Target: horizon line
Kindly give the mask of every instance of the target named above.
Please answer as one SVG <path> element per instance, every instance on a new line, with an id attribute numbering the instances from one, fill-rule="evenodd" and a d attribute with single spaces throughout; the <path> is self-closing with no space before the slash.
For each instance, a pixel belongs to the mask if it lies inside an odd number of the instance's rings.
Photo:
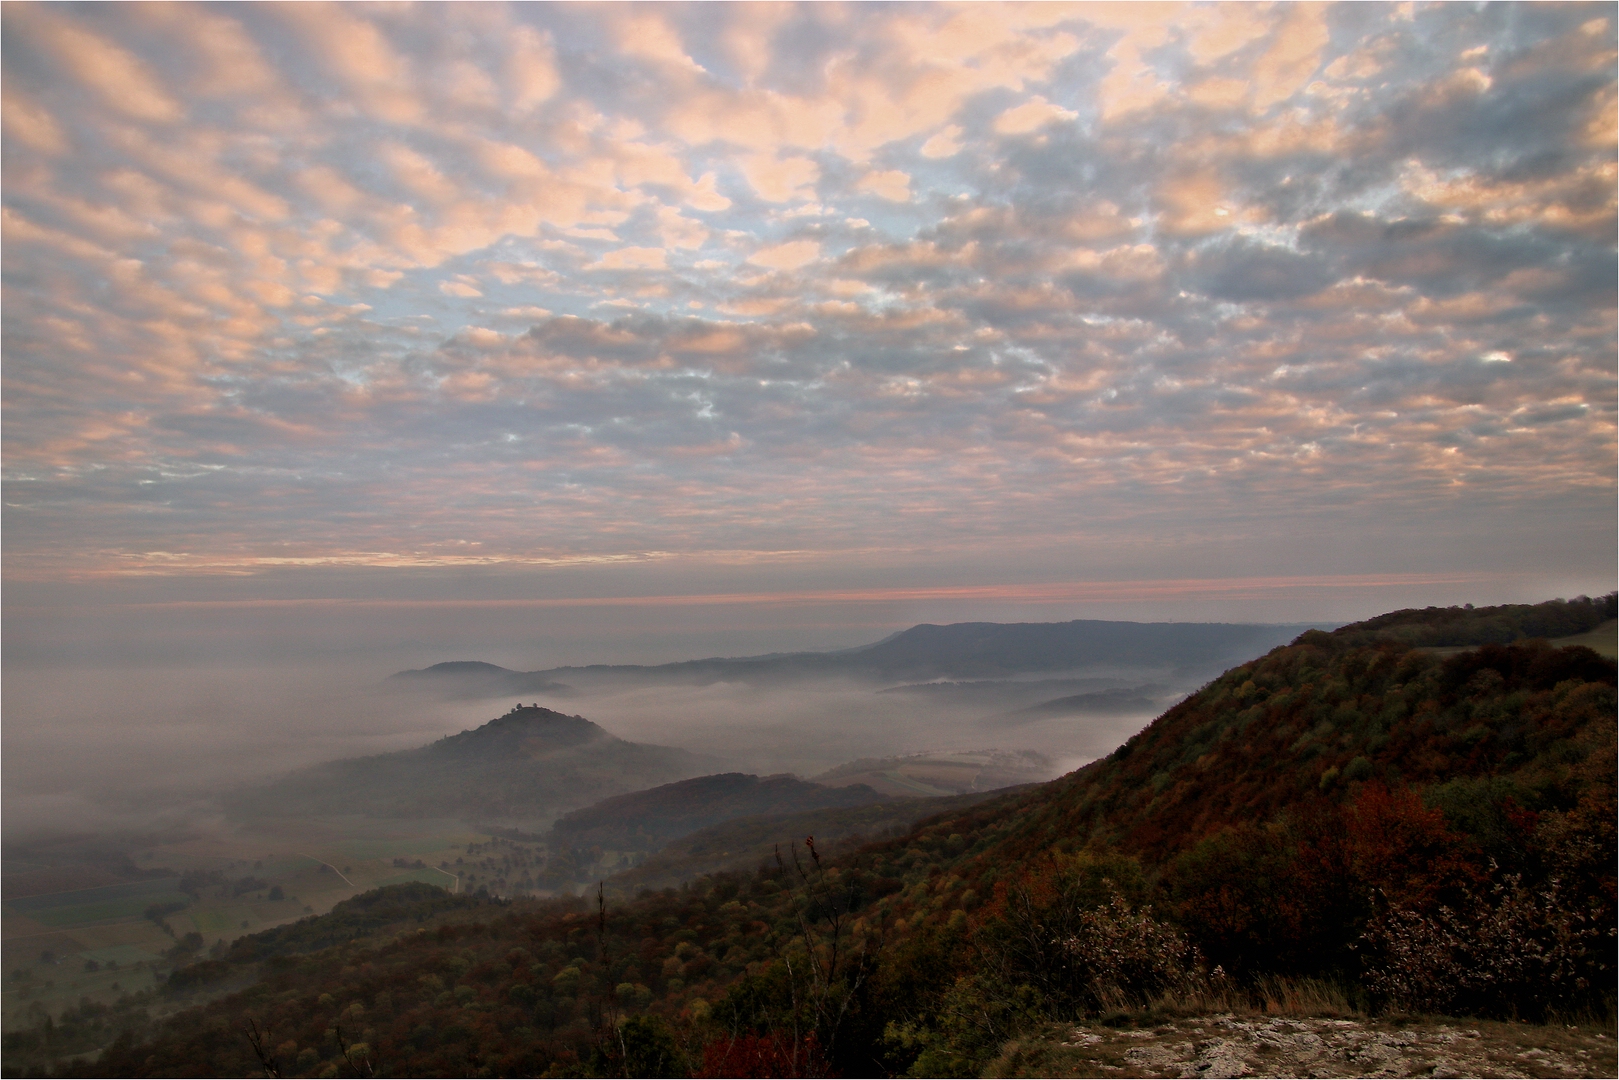
<path id="1" fill-rule="evenodd" d="M 1470 584 L 1523 577 L 1522 572 L 1474 572 L 1442 574 L 1375 574 L 1052 582 L 1023 585 L 930 586 L 748 592 L 566 597 L 435 599 L 344 597 L 243 598 L 239 599 L 149 601 L 85 604 L 7 605 L 8 609 L 19 612 L 42 606 L 54 610 L 73 607 L 122 608 L 130 610 L 331 607 L 372 608 L 528 608 L 631 606 L 716 606 L 839 603 L 876 603 L 927 600 L 967 600 L 1035 603 L 1144 601 L 1176 597 L 1221 596 L 1231 599 L 1251 598 L 1288 590 L 1369 588 L 1395 586 Z"/>

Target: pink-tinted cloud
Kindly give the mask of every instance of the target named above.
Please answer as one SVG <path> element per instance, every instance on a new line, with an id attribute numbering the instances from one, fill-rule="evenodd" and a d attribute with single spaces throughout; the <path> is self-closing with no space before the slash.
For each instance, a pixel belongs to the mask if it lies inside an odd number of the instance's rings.
<path id="1" fill-rule="evenodd" d="M 15 6 L 5 8 L 4 346 L 8 574 L 257 572 L 268 566 L 583 565 L 647 553 L 804 551 L 828 564 L 952 551 L 967 561 L 1038 548 L 1053 581 L 1077 580 L 1055 551 L 1081 533 L 1088 552 L 1158 536 L 1364 535 L 1387 573 L 1414 572 L 1407 529 L 1505 566 L 1536 562 L 1533 543 L 1479 538 L 1555 520 L 1608 575 L 1614 530 L 1615 20 L 1607 7 L 1010 5 L 951 7 Z M 1230 577 L 1261 578 L 1251 542 L 1232 540 Z"/>

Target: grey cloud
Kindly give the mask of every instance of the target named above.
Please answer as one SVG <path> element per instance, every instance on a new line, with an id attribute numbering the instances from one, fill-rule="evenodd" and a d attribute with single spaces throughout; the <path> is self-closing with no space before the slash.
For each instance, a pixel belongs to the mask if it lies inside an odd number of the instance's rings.
<path id="1" fill-rule="evenodd" d="M 1221 300 L 1244 301 L 1264 301 L 1296 299 L 1320 291 L 1338 278 L 1335 268 L 1318 255 L 1296 253 L 1287 249 L 1239 239 L 1196 250 L 1187 257 L 1178 276 L 1184 285 Z"/>
<path id="2" fill-rule="evenodd" d="M 1585 417 L 1588 407 L 1582 403 L 1552 408 L 1525 411 L 1514 415 L 1513 420 L 1518 423 L 1534 426 L 1542 426 Z"/>
<path id="3" fill-rule="evenodd" d="M 1334 257 L 1345 274 L 1359 274 L 1395 285 L 1417 285 L 1430 295 L 1442 297 L 1476 289 L 1508 276 L 1513 270 L 1544 265 L 1567 251 L 1546 239 L 1451 224 L 1435 220 L 1383 220 L 1369 215 L 1344 211 L 1305 226 L 1300 232 L 1300 244 L 1312 252 Z"/>
<path id="4" fill-rule="evenodd" d="M 1378 122 L 1386 128 L 1384 152 L 1393 157 L 1414 153 L 1443 164 L 1506 171 L 1538 160 L 1543 164 L 1566 157 L 1586 116 L 1582 107 L 1609 83 L 1605 70 L 1583 70 L 1604 46 L 1601 41 L 1582 42 L 1576 26 L 1597 8 L 1570 9 L 1556 30 L 1575 39 L 1556 46 L 1544 41 L 1527 49 L 1507 36 L 1482 64 L 1494 83 L 1482 93 L 1459 88 L 1425 87 L 1391 100 L 1380 100 Z M 1554 49 L 1561 54 L 1554 63 L 1545 53 Z M 1530 61 L 1534 52 L 1541 52 L 1540 63 Z"/>

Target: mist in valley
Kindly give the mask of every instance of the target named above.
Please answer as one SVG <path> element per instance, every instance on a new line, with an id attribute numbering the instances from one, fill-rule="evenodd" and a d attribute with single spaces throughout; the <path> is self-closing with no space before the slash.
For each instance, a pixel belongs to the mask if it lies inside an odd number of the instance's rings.
<path id="1" fill-rule="evenodd" d="M 1236 590 L 1225 585 L 1187 596 L 1107 589 L 1001 599 L 885 592 L 796 595 L 790 599 L 656 596 L 715 583 L 638 566 L 587 572 L 570 588 L 597 591 L 598 599 L 568 600 L 559 578 L 492 571 L 433 576 L 360 571 L 267 571 L 252 577 L 129 578 L 80 583 L 10 582 L 4 617 L 4 841 L 94 833 L 226 828 L 219 799 L 321 762 L 417 748 L 501 716 L 518 700 L 585 717 L 619 738 L 706 754 L 725 769 L 812 776 L 854 759 L 960 749 L 1033 750 L 1064 772 L 1106 753 L 1225 665 L 1255 656 L 1294 633 L 1231 647 L 1225 659 L 1188 667 L 1151 653 L 1108 664 L 998 676 L 983 673 L 768 679 L 717 672 L 694 678 L 644 667 L 705 658 L 856 649 L 918 624 L 1052 623 L 1079 617 L 1141 621 L 1190 620 L 1234 625 L 1309 619 L 1331 611 L 1343 619 L 1398 606 L 1404 585 Z M 571 693 L 520 692 L 464 697 L 389 680 L 395 673 L 455 660 L 487 661 L 514 671 L 550 671 Z M 1025 711 L 1052 699 L 1146 687 L 1150 704 L 1063 715 Z M 1469 595 L 1464 583 L 1429 593 L 1439 603 Z M 338 602 L 319 597 L 338 586 L 354 598 Z"/>
<path id="2" fill-rule="evenodd" d="M 600 686 L 578 696 L 540 702 L 558 710 L 579 711 L 621 736 L 643 742 L 661 742 L 723 757 L 735 768 L 758 773 L 791 772 L 809 777 L 856 758 L 898 756 L 933 751 L 980 749 L 1031 749 L 1053 758 L 1065 772 L 1109 751 L 1152 719 L 1150 715 L 1021 720 L 986 712 L 985 702 L 885 693 L 876 688 L 845 681 L 828 681 L 777 687 L 722 683 L 705 686 Z"/>
<path id="3" fill-rule="evenodd" d="M 4 835 L 7 844 L 86 833 L 125 833 L 226 828 L 219 799 L 309 765 L 421 747 L 449 734 L 475 728 L 508 711 L 518 698 L 567 714 L 582 715 L 622 739 L 689 750 L 713 759 L 725 770 L 812 776 L 852 760 L 946 750 L 1035 750 L 1051 758 L 1056 771 L 1067 771 L 1107 752 L 1152 719 L 1152 712 L 1080 717 L 1021 717 L 1009 714 L 1030 697 L 1028 689 L 990 686 L 987 693 L 911 693 L 842 679 L 773 686 L 723 682 L 697 686 L 597 676 L 565 693 L 455 699 L 375 678 L 374 665 L 235 664 L 160 667 L 12 669 L 5 682 Z"/>
<path id="4" fill-rule="evenodd" d="M 481 705 L 412 699 L 328 665 L 230 665 L 150 668 L 11 669 L 5 681 L 4 835 L 7 843 L 97 831 L 132 833 L 219 824 L 218 796 L 316 762 L 412 748 L 487 718 Z"/>

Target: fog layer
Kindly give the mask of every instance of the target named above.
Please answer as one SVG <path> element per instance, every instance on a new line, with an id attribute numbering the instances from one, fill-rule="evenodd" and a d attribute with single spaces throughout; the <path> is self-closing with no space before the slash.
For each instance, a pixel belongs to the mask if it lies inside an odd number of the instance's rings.
<path id="1" fill-rule="evenodd" d="M 188 584 L 187 599 L 173 600 L 181 585 L 156 583 L 6 587 L 3 802 L 5 837 L 84 830 L 126 830 L 201 820 L 214 813 L 212 796 L 308 764 L 419 746 L 503 714 L 517 698 L 457 701 L 388 686 L 387 675 L 446 660 L 478 659 L 528 671 L 565 664 L 639 663 L 865 645 L 918 622 L 1053 621 L 1081 618 L 1269 621 L 1310 617 L 1312 609 L 1346 619 L 1401 605 L 1385 585 L 1265 587 L 1198 592 L 1177 605 L 1148 591 L 1095 602 L 935 597 L 794 601 L 621 602 L 550 606 L 528 584 L 491 577 L 435 584 L 437 592 L 472 596 L 467 603 L 436 600 L 421 581 L 390 596 L 372 595 L 377 581 L 362 575 L 351 582 L 354 601 L 306 602 L 303 577 Z M 1081 716 L 1012 715 L 1022 708 L 1087 689 L 1053 684 L 1049 695 L 1014 695 L 995 687 L 881 694 L 875 686 L 828 681 L 775 690 L 745 685 L 672 686 L 565 677 L 579 692 L 567 697 L 522 696 L 561 711 L 583 715 L 623 738 L 708 753 L 743 771 L 814 774 L 852 759 L 946 749 L 1036 749 L 1069 768 L 1110 750 L 1191 685 L 1152 670 L 1153 657 L 1136 671 L 1085 673 L 1093 677 L 1120 675 L 1124 685 L 1156 684 L 1155 709 Z M 1480 586 L 1459 582 L 1403 591 L 1404 604 L 1459 602 Z"/>
<path id="2" fill-rule="evenodd" d="M 81 831 L 128 831 L 191 823 L 213 816 L 212 796 L 315 762 L 409 748 L 487 719 L 483 704 L 416 700 L 355 679 L 353 672 L 319 665 L 286 663 L 274 665 L 206 665 L 157 667 L 10 669 L 5 678 L 4 830 L 7 841 L 34 835 Z"/>
<path id="3" fill-rule="evenodd" d="M 79 831 L 128 831 L 200 824 L 215 818 L 214 796 L 309 764 L 421 746 L 439 737 L 481 724 L 510 709 L 511 700 L 443 701 L 426 692 L 402 691 L 330 668 L 286 664 L 272 666 L 13 672 L 5 682 L 4 830 L 7 841 Z M 723 683 L 707 686 L 601 686 L 565 697 L 528 696 L 549 708 L 584 715 L 624 739 L 690 749 L 713 756 L 737 771 L 810 775 L 853 759 L 948 749 L 1039 749 L 1069 769 L 1106 752 L 1152 718 L 1148 715 L 1023 720 L 987 718 L 984 705 L 937 701 L 930 696 L 879 694 L 869 687 L 826 681 L 776 690 Z"/>
<path id="4" fill-rule="evenodd" d="M 1066 770 L 1107 752 L 1142 726 L 1181 689 L 1160 665 L 1083 673 L 1087 677 L 989 680 L 908 688 L 844 679 L 801 680 L 777 687 L 730 681 L 693 685 L 649 681 L 649 673 L 563 672 L 568 689 L 458 700 L 429 685 L 387 679 L 390 656 L 409 657 L 415 650 L 361 649 L 358 642 L 327 661 L 274 654 L 256 663 L 222 659 L 205 647 L 188 663 L 159 632 L 143 643 L 157 662 L 110 665 L 67 654 L 48 664 L 12 664 L 5 682 L 4 828 L 7 841 L 82 831 L 121 832 L 196 825 L 218 819 L 217 797 L 310 764 L 418 747 L 505 714 L 517 699 L 584 716 L 623 739 L 696 751 L 738 771 L 810 776 L 852 760 L 935 751 L 993 749 L 1040 751 Z M 1019 711 L 1031 704 L 1116 686 L 1148 687 L 1153 707 L 1093 715 L 1031 715 Z M 468 646 L 447 645 L 437 658 L 468 656 Z"/>

